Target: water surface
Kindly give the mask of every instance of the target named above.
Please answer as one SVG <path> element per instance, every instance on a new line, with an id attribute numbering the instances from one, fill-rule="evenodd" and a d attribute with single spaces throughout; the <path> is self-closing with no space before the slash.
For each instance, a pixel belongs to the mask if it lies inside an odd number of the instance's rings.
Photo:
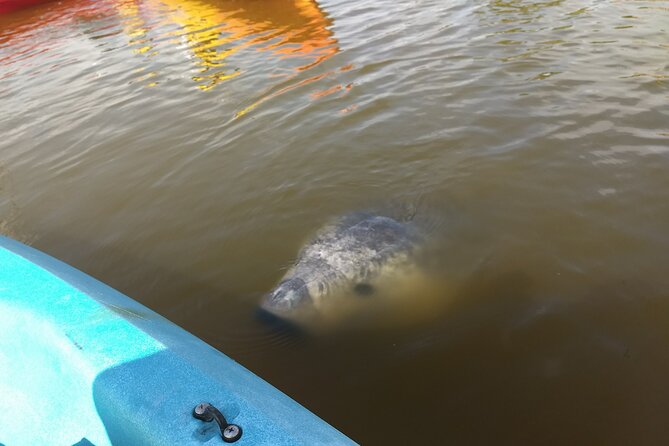
<path id="1" fill-rule="evenodd" d="M 0 232 L 29 242 L 116 287 L 218 347 L 362 444 L 664 444 L 669 436 L 669 273 L 669 1 L 532 1 L 172 0 L 64 0 L 0 17 Z M 256 304 L 284 273 L 304 241 L 332 216 L 376 206 L 400 206 L 416 202 L 432 225 L 444 298 L 427 319 L 366 331 L 344 329 L 319 336 L 296 336 L 255 319 Z"/>

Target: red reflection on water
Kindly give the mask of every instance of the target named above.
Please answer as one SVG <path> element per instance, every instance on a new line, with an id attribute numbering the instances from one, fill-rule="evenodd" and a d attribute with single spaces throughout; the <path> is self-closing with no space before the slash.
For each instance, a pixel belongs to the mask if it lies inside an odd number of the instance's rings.
<path id="1" fill-rule="evenodd" d="M 102 17 L 115 14 L 114 10 L 109 2 L 105 1 L 79 0 L 66 0 L 58 2 L 47 2 L 31 8 L 14 11 L 9 14 L 0 15 L 0 50 L 6 49 L 0 55 L 0 65 L 8 64 L 23 57 L 28 54 L 32 57 L 46 52 L 55 45 L 57 39 L 39 39 L 37 34 L 46 29 L 54 29 L 71 25 L 77 21 L 87 21 L 98 20 Z"/>
<path id="2" fill-rule="evenodd" d="M 48 1 L 49 0 L 0 0 L 0 14 L 3 14 L 26 8 Z"/>

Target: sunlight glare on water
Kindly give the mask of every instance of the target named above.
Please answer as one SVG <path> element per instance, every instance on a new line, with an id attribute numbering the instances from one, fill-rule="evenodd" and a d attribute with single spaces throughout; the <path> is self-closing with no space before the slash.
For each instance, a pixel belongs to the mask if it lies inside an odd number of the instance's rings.
<path id="1" fill-rule="evenodd" d="M 669 274 L 669 2 L 605 0 L 465 1 L 411 0 L 58 0 L 0 16 L 0 231 L 72 264 L 149 306 L 234 358 L 362 444 L 664 444 L 669 436 L 669 386 Z M 303 245 L 330 218 L 359 210 L 400 208 L 412 205 L 428 241 L 429 274 L 391 291 L 409 302 L 391 315 L 371 312 L 378 320 L 316 334 L 287 331 L 256 318 L 258 303 L 289 268 Z M 413 429 L 396 429 L 388 420 L 399 420 Z"/>

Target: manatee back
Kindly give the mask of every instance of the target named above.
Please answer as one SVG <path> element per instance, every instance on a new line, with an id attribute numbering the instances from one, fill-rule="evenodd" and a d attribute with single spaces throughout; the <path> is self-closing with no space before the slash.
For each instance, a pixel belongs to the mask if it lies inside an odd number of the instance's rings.
<path id="1" fill-rule="evenodd" d="M 404 252 L 412 250 L 419 239 L 414 227 L 407 223 L 403 223 L 389 217 L 379 215 L 357 214 L 345 218 L 337 225 L 337 229 L 331 235 L 335 241 L 339 241 L 345 244 L 349 243 L 346 247 L 355 250 L 366 250 L 381 257 L 391 255 L 397 252 Z"/>
<path id="2" fill-rule="evenodd" d="M 378 274 L 381 270 L 406 260 L 414 250 L 420 238 L 414 227 L 407 223 L 402 223 L 389 217 L 363 213 L 357 213 L 345 216 L 322 229 L 311 242 L 304 247 L 300 254 L 293 271 L 293 275 L 310 278 L 307 282 L 314 283 L 318 288 L 318 293 L 327 293 L 339 286 L 350 286 L 352 282 L 366 281 Z"/>

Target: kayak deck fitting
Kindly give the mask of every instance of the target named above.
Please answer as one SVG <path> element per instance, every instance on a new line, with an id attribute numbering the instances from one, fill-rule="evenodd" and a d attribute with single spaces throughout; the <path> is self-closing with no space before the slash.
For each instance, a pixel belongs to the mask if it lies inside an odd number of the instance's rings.
<path id="1" fill-rule="evenodd" d="M 97 446 L 112 445 L 213 445 L 231 442 L 236 445 L 350 445 L 355 443 L 293 400 L 214 348 L 135 301 L 79 271 L 41 252 L 0 235 L 0 446 L 31 445 Z"/>

